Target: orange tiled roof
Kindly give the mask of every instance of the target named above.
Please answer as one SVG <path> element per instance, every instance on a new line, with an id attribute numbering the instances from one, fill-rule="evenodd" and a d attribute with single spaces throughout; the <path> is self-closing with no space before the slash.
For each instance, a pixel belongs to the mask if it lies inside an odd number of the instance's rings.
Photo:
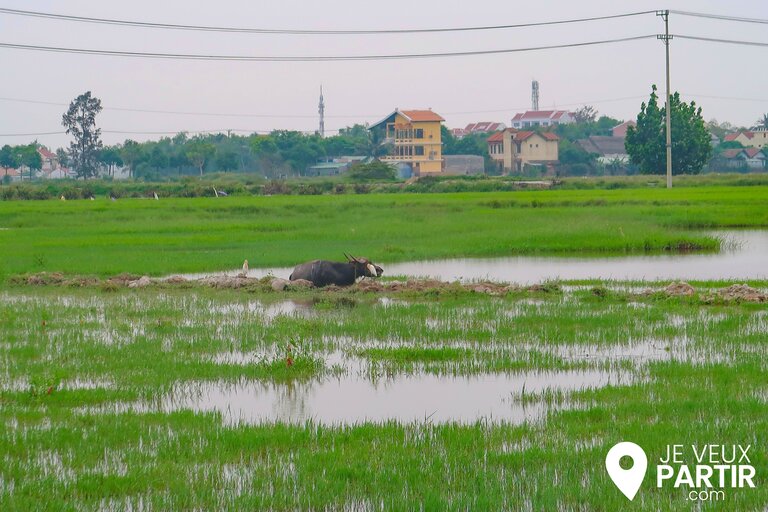
<path id="1" fill-rule="evenodd" d="M 724 140 L 726 142 L 733 141 L 737 139 L 739 135 L 743 134 L 749 139 L 753 138 L 754 134 L 750 131 L 744 130 L 745 131 L 740 131 L 738 132 L 725 135 Z"/>
<path id="2" fill-rule="evenodd" d="M 412 121 L 416 122 L 433 121 L 446 121 L 442 117 L 430 110 L 401 110 L 400 112 Z"/>

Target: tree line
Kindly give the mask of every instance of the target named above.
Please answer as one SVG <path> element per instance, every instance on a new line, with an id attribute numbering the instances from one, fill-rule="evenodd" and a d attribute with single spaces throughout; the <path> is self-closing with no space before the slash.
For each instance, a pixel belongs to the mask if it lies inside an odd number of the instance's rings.
<path id="1" fill-rule="evenodd" d="M 302 176 L 307 168 L 321 160 L 344 156 L 366 156 L 375 159 L 388 151 L 380 133 L 358 124 L 339 130 L 338 134 L 330 137 L 285 130 L 277 130 L 265 135 L 209 134 L 190 135 L 184 132 L 155 141 L 138 142 L 130 139 L 115 145 L 103 145 L 95 118 L 102 109 L 100 100 L 87 92 L 75 98 L 62 118 L 62 124 L 73 138 L 68 150 L 56 150 L 61 164 L 74 170 L 79 178 L 90 178 L 104 173 L 114 177 L 118 170 L 132 177 L 150 181 L 166 179 L 172 176 L 203 175 L 207 172 L 253 172 L 268 178 Z M 685 104 L 676 93 L 672 98 L 672 120 L 674 140 L 673 165 L 677 172 L 699 172 L 711 155 L 709 132 L 718 133 L 731 125 L 718 125 L 715 120 L 706 125 L 694 103 Z M 539 130 L 551 129 L 560 137 L 559 158 L 564 174 L 601 174 L 606 170 L 596 162 L 598 156 L 587 152 L 575 142 L 593 135 L 611 135 L 611 129 L 621 121 L 607 116 L 597 116 L 598 112 L 591 106 L 586 106 L 574 112 L 577 123 L 535 128 Z M 654 173 L 662 172 L 661 162 L 664 151 L 665 110 L 659 106 L 655 85 L 649 101 L 641 106 L 637 127 L 628 131 L 626 148 L 632 162 L 641 172 Z M 488 153 L 487 139 L 491 133 L 470 134 L 457 139 L 444 125 L 442 131 L 443 155 L 463 154 L 484 156 L 487 172 L 492 173 L 495 167 Z M 27 167 L 31 175 L 43 165 L 35 143 L 18 146 L 4 146 L 0 151 L 0 166 L 8 168 Z M 758 121 L 768 125 L 768 114 Z M 382 169 L 370 169 L 373 174 Z"/>

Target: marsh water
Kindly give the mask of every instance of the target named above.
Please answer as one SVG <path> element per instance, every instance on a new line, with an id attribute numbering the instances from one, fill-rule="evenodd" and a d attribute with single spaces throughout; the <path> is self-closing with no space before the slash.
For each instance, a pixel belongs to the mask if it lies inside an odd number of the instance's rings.
<path id="1" fill-rule="evenodd" d="M 214 382 L 186 383 L 167 397 L 160 407 L 165 410 L 188 409 L 220 412 L 225 424 L 276 422 L 299 423 L 310 421 L 325 424 L 349 424 L 390 421 L 443 423 L 447 422 L 472 423 L 479 421 L 505 421 L 515 423 L 538 420 L 554 408 L 538 399 L 527 404 L 524 398 L 525 393 L 564 392 L 614 385 L 631 384 L 634 379 L 628 372 L 592 370 L 556 371 L 533 371 L 512 374 L 498 373 L 470 376 L 442 376 L 423 373 L 375 379 L 359 375 L 333 376 L 306 382 L 277 383 L 264 381 L 245 380 L 238 383 Z"/>
<path id="2" fill-rule="evenodd" d="M 680 279 L 685 280 L 768 279 L 768 230 L 728 230 L 708 233 L 722 240 L 722 249 L 715 253 L 686 253 L 597 257 L 523 256 L 488 258 L 463 258 L 394 263 L 381 262 L 387 276 L 430 277 L 445 281 L 460 281 L 488 280 L 530 284 L 556 279 L 567 280 L 591 279 L 614 280 L 647 280 Z M 249 277 L 262 277 L 270 275 L 288 278 L 293 268 L 262 268 L 249 270 Z M 212 274 L 186 275 L 191 279 Z M 225 274 L 237 274 L 236 270 Z"/>

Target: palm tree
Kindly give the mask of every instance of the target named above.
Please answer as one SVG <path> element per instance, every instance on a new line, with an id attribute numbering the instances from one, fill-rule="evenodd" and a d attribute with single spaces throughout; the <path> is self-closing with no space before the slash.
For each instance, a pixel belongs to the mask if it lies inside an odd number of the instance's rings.
<path id="1" fill-rule="evenodd" d="M 761 118 L 758 119 L 757 123 L 756 128 L 759 128 L 768 129 L 768 113 L 764 113 Z"/>
<path id="2" fill-rule="evenodd" d="M 367 134 L 367 138 L 360 147 L 360 151 L 365 155 L 375 160 L 382 156 L 387 155 L 390 149 L 391 142 L 385 139 L 385 134 L 383 129 L 375 129 L 373 130 L 368 130 Z"/>

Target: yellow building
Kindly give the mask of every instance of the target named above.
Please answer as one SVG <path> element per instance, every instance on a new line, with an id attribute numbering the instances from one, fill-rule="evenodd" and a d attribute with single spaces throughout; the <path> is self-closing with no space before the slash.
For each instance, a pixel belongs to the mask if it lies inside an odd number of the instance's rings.
<path id="1" fill-rule="evenodd" d="M 508 128 L 491 136 L 487 140 L 490 158 L 502 168 L 505 173 L 522 172 L 524 167 L 529 164 L 550 165 L 558 162 L 558 145 L 559 139 L 554 133 L 548 132 L 519 131 L 513 128 Z"/>
<path id="2" fill-rule="evenodd" d="M 444 163 L 442 155 L 441 124 L 445 119 L 430 110 L 396 110 L 383 120 L 373 125 L 368 129 L 375 130 L 383 130 L 384 142 L 392 145 L 388 155 L 381 158 L 382 161 L 409 164 L 415 176 L 439 173 L 443 171 Z"/>
<path id="3" fill-rule="evenodd" d="M 762 128 L 754 131 L 742 130 L 736 133 L 728 134 L 724 137 L 724 141 L 727 142 L 733 141 L 741 143 L 743 147 L 759 148 L 768 147 L 768 130 Z"/>

